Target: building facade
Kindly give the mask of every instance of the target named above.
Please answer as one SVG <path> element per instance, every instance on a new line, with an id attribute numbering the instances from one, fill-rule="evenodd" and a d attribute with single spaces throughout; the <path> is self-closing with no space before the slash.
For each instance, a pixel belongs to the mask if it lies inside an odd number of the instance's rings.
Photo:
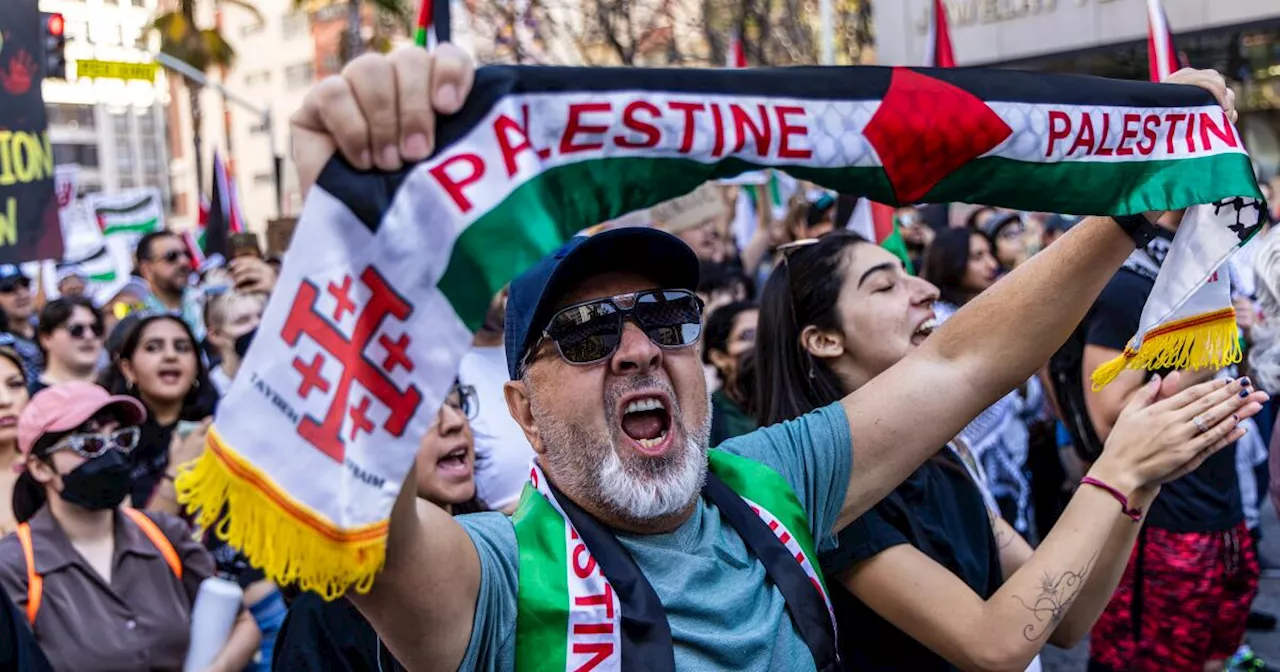
<path id="1" fill-rule="evenodd" d="M 956 63 L 962 66 L 993 66 L 1147 80 L 1147 0 L 944 0 Z M 1280 177 L 1280 3 L 1275 0 L 1162 0 L 1179 54 L 1193 67 L 1215 69 L 1225 74 L 1235 90 L 1241 115 L 1239 127 L 1264 179 Z M 923 62 L 932 0 L 880 0 L 873 4 L 879 62 L 892 65 L 914 65 Z"/>
<path id="2" fill-rule="evenodd" d="M 78 79 L 75 75 L 75 62 L 86 59 L 139 62 L 151 60 L 139 44 L 156 9 L 156 0 L 40 0 L 40 10 L 64 14 L 68 68 L 68 80 L 45 80 L 41 86 L 49 117 L 49 133 L 56 165 L 78 165 L 79 193 L 112 192 L 133 187 L 154 186 L 168 199 L 172 197 L 168 161 L 169 152 L 164 109 L 168 100 L 167 81 L 162 73 L 156 82 Z"/>

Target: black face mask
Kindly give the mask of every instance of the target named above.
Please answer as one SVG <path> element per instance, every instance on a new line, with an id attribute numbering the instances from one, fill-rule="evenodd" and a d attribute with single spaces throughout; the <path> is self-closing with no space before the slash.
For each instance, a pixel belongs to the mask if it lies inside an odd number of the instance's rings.
<path id="1" fill-rule="evenodd" d="M 116 450 L 107 450 L 104 454 L 89 460 L 62 477 L 64 487 L 59 496 L 66 502 L 91 510 L 101 510 L 112 509 L 120 505 L 131 488 L 131 470 L 127 457 Z"/>

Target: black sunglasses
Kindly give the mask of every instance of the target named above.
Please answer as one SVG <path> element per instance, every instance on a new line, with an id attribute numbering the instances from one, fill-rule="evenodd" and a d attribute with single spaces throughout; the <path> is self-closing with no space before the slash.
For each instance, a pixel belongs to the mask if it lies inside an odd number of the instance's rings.
<path id="1" fill-rule="evenodd" d="M 552 317 L 541 337 L 554 341 L 562 358 L 571 364 L 588 366 L 611 357 L 620 345 L 625 319 L 629 316 L 657 346 L 669 349 L 681 348 L 695 344 L 701 338 L 703 302 L 689 290 L 649 290 L 588 301 L 566 307 Z M 529 352 L 532 357 L 542 343 L 540 339 Z"/>
<path id="2" fill-rule="evenodd" d="M 20 288 L 25 289 L 30 289 L 31 281 L 27 278 L 23 277 L 19 277 L 8 280 L 0 281 L 0 294 L 8 294 L 13 293 Z"/>
<path id="3" fill-rule="evenodd" d="M 103 326 L 99 324 L 90 324 L 76 323 L 65 325 L 65 329 L 71 337 L 78 340 L 86 338 L 87 334 L 90 333 L 96 338 L 102 338 L 104 331 Z"/>
<path id="4" fill-rule="evenodd" d="M 190 261 L 190 254 L 184 250 L 170 250 L 153 259 L 172 264 L 182 260 Z"/>

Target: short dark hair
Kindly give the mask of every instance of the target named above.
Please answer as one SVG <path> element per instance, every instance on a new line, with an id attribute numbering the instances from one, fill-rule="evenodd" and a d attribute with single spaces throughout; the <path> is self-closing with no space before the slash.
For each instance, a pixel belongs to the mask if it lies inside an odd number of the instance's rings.
<path id="1" fill-rule="evenodd" d="M 38 319 L 37 332 L 42 335 L 50 335 L 59 327 L 64 325 L 74 313 L 76 307 L 81 307 L 89 311 L 93 316 L 94 322 L 99 328 L 103 328 L 103 318 L 100 312 L 90 300 L 84 297 L 74 296 L 64 296 L 49 302 L 41 311 Z"/>
<path id="2" fill-rule="evenodd" d="M 941 300 L 958 307 L 964 305 L 969 298 L 969 292 L 962 287 L 963 278 L 966 272 L 970 253 L 971 240 L 975 237 L 981 239 L 994 249 L 988 237 L 976 229 L 940 229 L 926 252 L 922 265 L 921 277 L 938 287 Z"/>
<path id="3" fill-rule="evenodd" d="M 177 237 L 177 233 L 166 230 L 161 230 L 145 234 L 139 240 L 136 246 L 136 260 L 139 264 L 143 261 L 148 261 L 153 260 L 153 252 L 152 248 L 155 241 L 167 237 Z"/>
<path id="4" fill-rule="evenodd" d="M 700 265 L 700 280 L 696 291 L 709 295 L 716 292 L 731 289 L 735 286 L 742 286 L 746 297 L 754 296 L 754 285 L 743 269 L 739 262 L 732 261 L 720 262 L 701 260 Z"/>
<path id="5" fill-rule="evenodd" d="M 722 306 L 714 310 L 707 318 L 702 337 L 703 341 L 703 351 L 702 356 L 704 363 L 711 364 L 710 353 L 716 350 L 727 353 L 728 342 L 732 332 L 733 326 L 738 316 L 744 312 L 758 308 L 752 301 L 737 301 Z"/>
<path id="6" fill-rule="evenodd" d="M 756 419 L 762 427 L 798 417 L 845 397 L 843 385 L 832 369 L 809 354 L 800 343 L 800 335 L 805 326 L 812 325 L 824 330 L 841 331 L 840 315 L 836 305 L 847 274 L 846 249 L 869 242 L 856 233 L 848 230 L 834 230 L 811 244 L 788 253 L 777 263 L 762 293 L 755 359 L 756 363 Z"/>

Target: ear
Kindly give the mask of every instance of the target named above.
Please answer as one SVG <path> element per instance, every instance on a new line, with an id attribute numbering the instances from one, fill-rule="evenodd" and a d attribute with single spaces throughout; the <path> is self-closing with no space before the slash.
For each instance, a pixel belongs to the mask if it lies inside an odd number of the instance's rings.
<path id="1" fill-rule="evenodd" d="M 33 456 L 28 456 L 26 464 L 26 468 L 34 480 L 41 485 L 46 485 L 53 481 L 58 475 L 51 465 Z"/>
<path id="2" fill-rule="evenodd" d="M 819 329 L 812 325 L 807 325 L 800 334 L 800 344 L 810 354 L 821 359 L 834 359 L 844 354 L 843 338 L 835 332 Z"/>
<path id="3" fill-rule="evenodd" d="M 131 385 L 136 384 L 137 380 L 133 365 L 131 361 L 123 358 L 119 358 L 118 363 L 121 371 L 127 383 Z"/>
<path id="4" fill-rule="evenodd" d="M 37 332 L 37 338 L 39 342 L 40 347 L 47 352 L 49 348 L 49 340 L 51 340 L 52 334 L 48 334 L 48 335 Z"/>
<path id="5" fill-rule="evenodd" d="M 504 382 L 504 395 L 510 415 L 521 427 L 533 450 L 540 455 L 545 454 L 546 449 L 541 440 L 540 433 L 533 416 L 531 409 L 531 401 L 528 388 L 522 380 Z"/>
<path id="6" fill-rule="evenodd" d="M 733 358 L 725 352 L 717 349 L 708 351 L 708 357 L 711 361 L 712 365 L 720 371 L 731 366 L 733 362 Z"/>

